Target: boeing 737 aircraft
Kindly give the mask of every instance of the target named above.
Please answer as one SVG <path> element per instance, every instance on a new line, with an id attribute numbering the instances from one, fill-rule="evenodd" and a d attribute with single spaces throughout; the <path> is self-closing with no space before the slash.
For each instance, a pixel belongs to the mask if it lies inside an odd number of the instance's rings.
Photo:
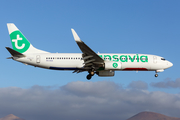
<path id="1" fill-rule="evenodd" d="M 87 79 L 90 80 L 93 75 L 96 74 L 99 76 L 114 76 L 116 70 L 117 71 L 155 71 L 155 77 L 159 76 L 158 75 L 157 72 L 162 72 L 166 69 L 171 67 L 173 64 L 162 57 L 154 55 L 144 54 L 123 54 L 101 53 L 96 53 L 82 41 L 81 40 L 77 34 L 74 29 L 71 29 L 74 38 L 79 47 L 82 52 L 83 53 L 51 53 L 41 50 L 35 48 L 26 38 L 20 31 L 13 23 L 8 23 L 7 25 L 13 49 L 6 47 L 6 48 L 10 53 L 12 57 L 8 58 L 25 64 L 48 69 L 59 70 L 71 70 L 75 71 L 72 73 L 77 73 L 81 72 L 86 71 L 88 72 Z"/>

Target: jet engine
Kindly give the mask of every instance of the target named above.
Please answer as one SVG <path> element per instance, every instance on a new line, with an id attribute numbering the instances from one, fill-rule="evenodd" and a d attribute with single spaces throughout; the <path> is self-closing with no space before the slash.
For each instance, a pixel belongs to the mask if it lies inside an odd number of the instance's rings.
<path id="1" fill-rule="evenodd" d="M 96 73 L 98 76 L 104 77 L 108 76 L 106 77 L 110 76 L 114 76 L 115 72 L 111 70 L 106 70 L 104 71 L 100 71 Z"/>
<path id="2" fill-rule="evenodd" d="M 112 70 L 121 69 L 121 63 L 119 62 L 110 61 L 106 61 L 104 64 L 105 70 Z"/>

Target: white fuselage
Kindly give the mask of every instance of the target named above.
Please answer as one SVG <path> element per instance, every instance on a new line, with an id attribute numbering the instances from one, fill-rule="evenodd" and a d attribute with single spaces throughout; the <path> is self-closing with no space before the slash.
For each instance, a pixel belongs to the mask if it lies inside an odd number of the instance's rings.
<path id="1" fill-rule="evenodd" d="M 172 63 L 159 56 L 154 55 L 142 54 L 98 54 L 100 57 L 104 59 L 105 63 L 108 62 L 114 63 L 118 63 L 120 67 L 114 68 L 112 68 L 112 70 L 126 70 L 130 71 L 134 70 L 139 71 L 153 71 L 162 72 L 163 70 L 168 68 L 172 66 Z M 26 54 L 25 53 L 26 57 L 18 58 L 14 58 L 14 60 L 30 65 L 34 66 L 48 69 L 61 70 L 79 70 L 83 69 L 84 65 L 84 61 L 82 58 L 82 54 L 80 53 L 42 53 L 38 54 Z M 111 70 L 111 68 L 110 69 L 107 70 Z"/>
<path id="2" fill-rule="evenodd" d="M 87 79 L 90 80 L 93 75 L 96 74 L 99 76 L 114 76 L 115 71 L 154 71 L 156 72 L 155 77 L 159 76 L 158 75 L 157 72 L 162 72 L 173 65 L 172 63 L 159 56 L 154 55 L 142 54 L 111 54 L 107 53 L 101 54 L 100 53 L 96 54 L 92 49 L 83 42 L 77 34 L 74 29 L 71 29 L 74 39 L 82 52 L 83 53 L 51 53 L 35 48 L 26 38 L 20 31 L 13 23 L 8 23 L 7 25 L 13 49 L 8 47 L 5 48 L 10 52 L 10 53 L 12 57 L 8 57 L 20 62 L 21 62 L 25 64 L 48 69 L 61 70 L 73 70 L 78 73 L 81 72 L 86 71 L 88 72 Z"/>

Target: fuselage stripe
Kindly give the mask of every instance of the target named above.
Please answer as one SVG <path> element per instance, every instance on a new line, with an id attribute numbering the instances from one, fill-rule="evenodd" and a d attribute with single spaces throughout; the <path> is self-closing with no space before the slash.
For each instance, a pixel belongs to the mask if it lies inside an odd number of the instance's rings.
<path id="1" fill-rule="evenodd" d="M 49 69 L 58 70 L 83 70 L 80 68 L 74 68 L 62 67 L 49 67 Z"/>
<path id="2" fill-rule="evenodd" d="M 136 71 L 134 70 L 141 71 L 148 71 L 148 69 L 144 68 L 126 68 L 122 70 L 125 71 Z"/>

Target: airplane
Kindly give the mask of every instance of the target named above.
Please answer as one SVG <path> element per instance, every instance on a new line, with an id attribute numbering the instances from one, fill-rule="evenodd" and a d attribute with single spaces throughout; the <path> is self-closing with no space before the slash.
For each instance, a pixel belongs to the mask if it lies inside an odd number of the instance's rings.
<path id="1" fill-rule="evenodd" d="M 23 63 L 26 65 L 31 65 L 37 67 L 48 69 L 57 70 L 73 70 L 73 73 L 78 73 L 86 71 L 88 74 L 86 78 L 89 80 L 96 74 L 101 77 L 113 76 L 115 75 L 115 71 L 155 71 L 155 77 L 158 77 L 158 72 L 163 72 L 164 70 L 173 66 L 173 64 L 169 61 L 160 56 L 147 54 L 121 54 L 113 53 L 115 54 L 109 53 L 96 53 L 82 41 L 73 28 L 71 30 L 74 38 L 82 53 L 52 53 L 35 48 L 27 39 L 16 26 L 12 23 L 7 23 L 7 26 L 9 33 L 13 49 L 9 47 L 6 47 L 6 48 L 12 56 L 7 59 L 12 59 L 19 62 Z"/>

